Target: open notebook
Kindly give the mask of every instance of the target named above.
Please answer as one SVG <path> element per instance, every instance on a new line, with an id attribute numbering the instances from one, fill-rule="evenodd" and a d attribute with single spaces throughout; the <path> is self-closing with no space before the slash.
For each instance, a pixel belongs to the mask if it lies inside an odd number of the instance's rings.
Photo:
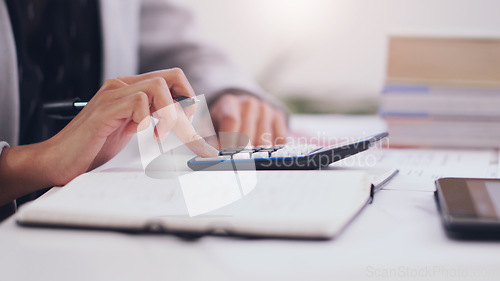
<path id="1" fill-rule="evenodd" d="M 21 208 L 17 216 L 17 222 L 22 225 L 74 227 L 145 232 L 154 232 L 202 234 L 223 234 L 248 236 L 328 239 L 336 236 L 370 200 L 371 187 L 372 181 L 382 181 L 384 176 L 376 179 L 361 171 L 331 171 L 324 171 L 216 171 L 191 172 L 169 179 L 156 179 L 148 177 L 142 172 L 103 172 L 83 174 L 53 194 L 41 198 Z"/>

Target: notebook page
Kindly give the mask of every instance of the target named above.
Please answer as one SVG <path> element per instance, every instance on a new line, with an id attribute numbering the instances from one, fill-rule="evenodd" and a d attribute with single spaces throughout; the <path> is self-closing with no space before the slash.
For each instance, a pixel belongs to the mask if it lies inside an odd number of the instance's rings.
<path id="1" fill-rule="evenodd" d="M 207 214 L 213 217 L 210 224 L 228 229 L 234 233 L 259 235 L 280 236 L 330 238 L 342 230 L 345 225 L 352 219 L 367 202 L 370 192 L 370 185 L 364 172 L 338 171 L 323 172 L 319 171 L 290 171 L 284 172 L 267 171 L 259 174 L 258 181 L 256 189 L 242 200 Z"/>
<path id="2" fill-rule="evenodd" d="M 146 177 L 143 172 L 122 172 L 118 173 L 112 172 L 83 174 L 72 181 L 55 194 L 32 202 L 20 210 L 18 220 L 24 222 L 84 226 L 130 228 L 137 228 L 145 226 L 147 218 L 165 213 L 183 215 L 187 213 L 184 207 L 177 181 L 168 179 L 160 181 Z"/>
<path id="3" fill-rule="evenodd" d="M 370 185 L 364 172 L 354 171 L 271 171 L 259 172 L 253 188 L 248 183 L 252 177 L 252 171 L 212 171 L 208 172 L 195 172 L 181 176 L 177 179 L 152 179 L 139 172 L 107 172 L 83 174 L 55 194 L 35 201 L 22 208 L 18 215 L 18 220 L 22 223 L 115 228 L 140 229 L 158 225 L 171 231 L 185 231 L 206 232 L 221 227 L 234 233 L 306 237 L 331 236 L 341 230 L 368 200 Z M 200 199 L 212 202 L 206 212 L 193 216 L 190 212 L 190 204 L 195 206 Z M 246 183 L 243 187 L 237 185 L 234 176 Z M 187 176 L 191 180 L 183 181 L 183 176 Z"/>

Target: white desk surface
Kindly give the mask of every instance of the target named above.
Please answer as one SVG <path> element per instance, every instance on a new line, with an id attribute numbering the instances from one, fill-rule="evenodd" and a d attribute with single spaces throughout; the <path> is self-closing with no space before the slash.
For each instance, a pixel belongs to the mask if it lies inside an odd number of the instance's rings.
<path id="1" fill-rule="evenodd" d="M 28 228 L 17 226 L 13 217 L 0 224 L 0 280 L 500 280 L 500 242 L 468 241 L 451 240 L 444 234 L 431 191 L 383 190 L 376 194 L 374 203 L 366 207 L 338 238 L 328 241 L 310 241 L 267 239 L 249 239 L 221 237 L 205 237 L 198 240 L 189 241 L 170 235 L 137 235 L 104 231 Z M 380 130 L 385 125 L 375 117 L 318 117 L 333 128 L 336 122 L 368 125 L 368 130 Z M 300 117 L 292 119 L 292 126 L 299 127 L 314 119 L 309 117 Z"/>

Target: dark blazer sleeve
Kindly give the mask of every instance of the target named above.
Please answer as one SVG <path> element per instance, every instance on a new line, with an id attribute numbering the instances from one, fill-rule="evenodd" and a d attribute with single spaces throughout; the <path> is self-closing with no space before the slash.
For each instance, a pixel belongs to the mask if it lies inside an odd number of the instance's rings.
<path id="1" fill-rule="evenodd" d="M 5 205 L 1 206 L 0 207 L 0 222 L 4 220 L 6 218 L 15 213 L 16 209 L 15 201 L 12 201 Z M 0 141 L 0 156 L 4 148 L 8 146 L 6 142 L 4 142 Z"/>

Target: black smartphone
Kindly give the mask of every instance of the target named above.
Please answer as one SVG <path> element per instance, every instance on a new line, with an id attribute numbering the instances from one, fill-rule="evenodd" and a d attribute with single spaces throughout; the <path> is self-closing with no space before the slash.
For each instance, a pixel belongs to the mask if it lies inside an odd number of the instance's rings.
<path id="1" fill-rule="evenodd" d="M 457 238 L 496 238 L 500 239 L 500 179 L 460 178 L 442 178 L 435 181 L 436 186 L 435 197 L 442 221 L 448 235 Z"/>

